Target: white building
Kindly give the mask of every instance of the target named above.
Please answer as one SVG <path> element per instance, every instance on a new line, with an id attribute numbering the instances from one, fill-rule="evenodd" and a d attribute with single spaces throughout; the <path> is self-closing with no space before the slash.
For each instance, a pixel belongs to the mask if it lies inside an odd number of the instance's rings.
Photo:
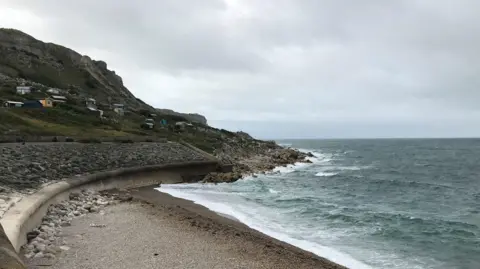
<path id="1" fill-rule="evenodd" d="M 53 102 L 58 103 L 64 103 L 68 100 L 67 99 L 65 96 L 53 95 L 51 97 L 53 100 Z"/>
<path id="2" fill-rule="evenodd" d="M 30 86 L 17 86 L 16 89 L 17 94 L 18 94 L 22 95 L 27 94 L 32 92 L 32 87 Z"/>
<path id="3" fill-rule="evenodd" d="M 23 102 L 11 101 L 7 101 L 5 102 L 4 103 L 4 107 L 21 107 L 23 106 Z"/>
<path id="4" fill-rule="evenodd" d="M 62 91 L 59 89 L 55 88 L 51 88 L 47 90 L 47 92 L 53 94 L 57 95 L 61 93 Z"/>
<path id="5" fill-rule="evenodd" d="M 87 98 L 89 99 L 86 99 L 85 103 L 87 108 L 91 110 L 97 110 L 96 101 L 96 100 L 92 98 Z"/>
<path id="6" fill-rule="evenodd" d="M 124 104 L 113 104 L 113 111 L 122 116 L 123 116 L 125 111 L 124 106 Z"/>

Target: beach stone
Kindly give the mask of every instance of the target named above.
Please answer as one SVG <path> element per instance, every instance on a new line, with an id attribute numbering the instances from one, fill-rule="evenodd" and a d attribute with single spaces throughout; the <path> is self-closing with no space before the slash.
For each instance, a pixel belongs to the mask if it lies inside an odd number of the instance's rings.
<path id="1" fill-rule="evenodd" d="M 27 244 L 25 247 L 26 250 L 30 252 L 34 250 L 36 248 L 31 244 Z"/>
<path id="2" fill-rule="evenodd" d="M 43 232 L 41 232 L 39 233 L 37 238 L 43 239 L 44 240 L 48 238 L 48 237 L 47 233 Z"/>
<path id="3" fill-rule="evenodd" d="M 26 259 L 30 259 L 34 257 L 36 253 L 32 252 L 29 252 L 24 255 Z"/>
<path id="4" fill-rule="evenodd" d="M 50 253 L 53 254 L 57 253 L 57 249 L 56 251 L 55 247 L 51 246 L 47 246 L 44 252 L 46 253 Z"/>
<path id="5" fill-rule="evenodd" d="M 67 251 L 71 249 L 69 248 L 71 247 L 65 245 L 58 247 L 63 251 Z"/>
<path id="6" fill-rule="evenodd" d="M 33 240 L 32 241 L 32 245 L 37 246 L 35 245 L 42 244 L 44 243 L 46 239 L 45 239 L 38 237 Z"/>
<path id="7" fill-rule="evenodd" d="M 28 233 L 27 234 L 27 240 L 30 241 L 37 237 L 38 235 L 39 237 L 39 232 L 37 231 L 33 231 Z"/>
<path id="8" fill-rule="evenodd" d="M 51 227 L 50 227 L 46 225 L 42 225 L 40 228 L 40 231 L 47 232 L 51 230 Z"/>
<path id="9" fill-rule="evenodd" d="M 40 243 L 35 246 L 39 253 L 40 252 L 44 252 L 46 249 L 46 245 L 41 243 Z"/>
<path id="10" fill-rule="evenodd" d="M 56 259 L 56 256 L 52 253 L 46 253 L 44 256 L 45 258 L 50 259 Z"/>
<path id="11" fill-rule="evenodd" d="M 44 253 L 40 252 L 39 252 L 35 254 L 33 258 L 37 259 L 44 258 L 45 257 Z"/>

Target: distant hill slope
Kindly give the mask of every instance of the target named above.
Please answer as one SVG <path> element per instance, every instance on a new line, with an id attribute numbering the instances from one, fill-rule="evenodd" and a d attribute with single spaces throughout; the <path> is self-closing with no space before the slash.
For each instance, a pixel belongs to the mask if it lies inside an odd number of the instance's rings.
<path id="1" fill-rule="evenodd" d="M 227 137 L 236 137 L 236 135 L 225 130 L 220 130 L 207 126 L 207 118 L 198 114 L 177 112 L 169 109 L 156 109 L 136 97 L 123 85 L 122 78 L 113 71 L 108 69 L 106 62 L 93 60 L 70 49 L 53 43 L 46 43 L 18 30 L 0 28 L 0 136 L 16 136 L 20 135 L 93 137 L 104 136 L 148 136 L 163 137 L 172 140 L 184 140 L 211 152 L 220 147 Z M 67 101 L 52 107 L 41 109 L 24 107 L 20 108 L 3 108 L 4 101 L 16 101 L 21 102 L 44 99 L 53 95 L 48 92 L 49 88 L 57 88 Z M 21 95 L 16 93 L 16 86 L 25 85 L 35 87 L 35 91 Z M 97 110 L 88 109 L 85 102 L 86 98 L 95 98 Z M 152 114 L 157 114 L 154 119 L 155 129 L 146 128 L 145 122 Z M 194 124 L 179 131 L 175 123 L 179 121 L 188 121 Z M 112 104 L 121 103 L 127 107 L 123 114 L 114 111 Z M 168 122 L 167 126 L 161 126 L 162 118 Z"/>
<path id="2" fill-rule="evenodd" d="M 19 30 L 0 28 L 0 88 L 2 83 L 2 74 L 12 78 L 18 78 L 42 84 L 46 86 L 68 90 L 68 92 L 82 98 L 95 98 L 97 102 L 105 104 L 122 103 L 126 105 L 128 109 L 137 111 L 142 110 L 155 111 L 152 107 L 134 96 L 123 84 L 122 78 L 113 71 L 108 69 L 106 62 L 93 60 L 70 49 L 56 44 L 43 42 Z M 207 125 L 207 119 L 201 115 L 176 112 L 169 109 L 156 109 L 159 114 L 182 117 L 187 120 Z M 9 81 L 6 87 L 13 88 L 13 84 Z"/>
<path id="3" fill-rule="evenodd" d="M 93 97 L 102 102 L 107 102 L 110 96 L 110 102 L 121 102 L 135 109 L 146 108 L 152 108 L 136 99 L 134 95 L 123 85 L 122 78 L 107 68 L 107 64 L 102 61 L 95 61 L 68 48 L 51 43 L 45 43 L 34 38 L 18 30 L 0 28 L 0 73 L 15 78 L 21 78 L 46 85 L 46 86 L 69 90 L 85 97 Z"/>
<path id="4" fill-rule="evenodd" d="M 207 125 L 207 119 L 203 116 L 199 114 L 193 113 L 182 113 L 178 112 L 168 109 L 155 109 L 161 114 L 170 115 L 183 117 L 189 121 L 199 123 L 205 125 Z"/>

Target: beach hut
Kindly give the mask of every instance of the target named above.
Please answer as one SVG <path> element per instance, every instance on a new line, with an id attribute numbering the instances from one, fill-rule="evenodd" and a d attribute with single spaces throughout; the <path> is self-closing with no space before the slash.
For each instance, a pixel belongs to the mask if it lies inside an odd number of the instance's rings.
<path id="1" fill-rule="evenodd" d="M 23 102 L 11 101 L 5 101 L 4 103 L 4 107 L 12 108 L 17 107 L 21 107 L 23 106 Z"/>
<path id="2" fill-rule="evenodd" d="M 37 100 L 31 100 L 27 101 L 24 101 L 22 107 L 25 108 L 43 108 L 43 106 L 41 102 Z"/>
<path id="3" fill-rule="evenodd" d="M 89 99 L 86 99 L 85 103 L 86 107 L 93 111 L 97 110 L 96 100 L 92 98 L 87 98 Z"/>
<path id="4" fill-rule="evenodd" d="M 113 104 L 113 111 L 118 114 L 118 115 L 123 116 L 125 111 L 124 108 L 124 104 Z"/>
<path id="5" fill-rule="evenodd" d="M 43 107 L 53 107 L 53 100 L 50 98 L 46 98 L 44 99 L 38 100 L 42 103 Z"/>
<path id="6" fill-rule="evenodd" d="M 67 99 L 65 96 L 53 95 L 52 94 L 51 99 L 52 99 L 54 103 L 66 103 Z"/>

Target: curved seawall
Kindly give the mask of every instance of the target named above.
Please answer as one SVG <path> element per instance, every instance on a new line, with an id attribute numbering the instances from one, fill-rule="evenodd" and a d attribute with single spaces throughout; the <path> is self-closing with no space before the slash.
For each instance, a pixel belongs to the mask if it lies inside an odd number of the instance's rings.
<path id="1" fill-rule="evenodd" d="M 27 242 L 26 234 L 34 229 L 41 224 L 42 219 L 45 215 L 49 206 L 67 199 L 71 192 L 77 192 L 83 190 L 94 190 L 99 191 L 117 188 L 124 189 L 139 187 L 163 183 L 177 183 L 194 182 L 199 180 L 208 173 L 217 171 L 222 168 L 217 161 L 210 158 L 201 158 L 204 160 L 198 160 L 175 162 L 158 165 L 149 165 L 117 169 L 80 176 L 72 176 L 65 180 L 41 187 L 33 193 L 25 196 L 6 211 L 0 221 L 0 269 L 21 268 L 25 268 L 21 258 L 17 254 L 22 246 Z"/>

